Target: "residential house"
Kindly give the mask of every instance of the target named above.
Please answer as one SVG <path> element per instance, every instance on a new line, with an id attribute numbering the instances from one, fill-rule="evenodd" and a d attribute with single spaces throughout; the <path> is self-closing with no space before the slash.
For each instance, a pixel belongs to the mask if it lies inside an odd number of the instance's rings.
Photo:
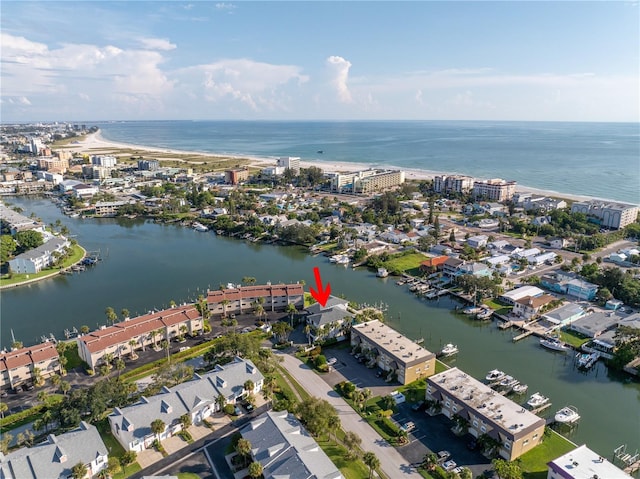
<path id="1" fill-rule="evenodd" d="M 307 324 L 311 325 L 311 330 L 309 334 L 310 339 L 314 342 L 319 340 L 334 339 L 339 341 L 346 338 L 347 327 L 350 326 L 354 316 L 348 312 L 348 301 L 331 295 L 323 307 L 320 303 L 315 303 L 311 305 L 306 309 L 308 314 L 306 320 Z"/>
<path id="2" fill-rule="evenodd" d="M 504 248 L 510 245 L 509 241 L 503 240 L 495 240 L 497 241 L 489 242 L 487 245 L 488 248 L 500 252 L 502 252 Z"/>
<path id="3" fill-rule="evenodd" d="M 9 260 L 9 265 L 12 272 L 20 274 L 35 274 L 48 267 L 56 261 L 57 256 L 62 255 L 70 245 L 69 240 L 63 236 L 59 236 L 51 239 L 45 243 L 37 247 L 23 253 Z"/>
<path id="4" fill-rule="evenodd" d="M 438 265 L 438 269 L 442 271 L 444 276 L 454 278 L 463 274 L 459 268 L 464 264 L 464 261 L 457 258 L 452 257 L 448 257 L 444 262 Z"/>
<path id="5" fill-rule="evenodd" d="M 534 257 L 542 253 L 541 249 L 535 248 L 530 248 L 518 252 L 512 253 L 511 256 L 513 259 L 518 260 L 526 259 L 528 261 Z"/>
<path id="6" fill-rule="evenodd" d="M 1 203 L 0 204 L 0 222 L 5 226 L 12 236 L 13 235 L 20 231 L 34 230 L 43 232 L 44 228 L 41 222 L 23 215 L 17 212 Z"/>
<path id="7" fill-rule="evenodd" d="M 558 237 L 554 238 L 549 239 L 549 247 L 553 249 L 561 249 L 566 247 L 568 243 L 566 239 Z"/>
<path id="8" fill-rule="evenodd" d="M 468 421 L 468 433 L 477 438 L 485 434 L 498 441 L 500 445 L 497 452 L 500 457 L 509 461 L 513 461 L 542 442 L 545 428 L 545 420 L 525 409 L 519 404 L 499 394 L 487 385 L 454 367 L 427 379 L 426 400 L 435 402 L 441 406 L 441 413 L 450 418 L 459 416 Z"/>
<path id="9" fill-rule="evenodd" d="M 557 256 L 557 254 L 553 252 L 546 252 L 548 253 L 543 253 L 541 254 L 528 259 L 528 263 L 535 265 L 540 265 L 546 263 L 550 263 L 554 262 Z"/>
<path id="10" fill-rule="evenodd" d="M 421 378 L 431 376 L 435 371 L 435 354 L 377 320 L 373 320 L 364 323 L 353 325 L 351 329 L 351 346 L 359 347 L 362 352 L 368 356 L 369 361 L 368 365 L 376 365 L 388 373 L 387 379 L 391 379 L 395 375 L 401 384 L 407 384 Z"/>
<path id="11" fill-rule="evenodd" d="M 460 275 L 471 275 L 477 277 L 487 277 L 492 275 L 492 272 L 487 265 L 482 263 L 476 262 L 469 262 L 463 264 L 459 266 L 458 270 Z"/>
<path id="12" fill-rule="evenodd" d="M 547 294 L 542 294 L 542 295 L 535 297 L 528 296 L 515 301 L 512 313 L 527 320 L 533 319 L 540 311 L 543 308 L 556 299 L 552 296 Z"/>
<path id="13" fill-rule="evenodd" d="M 484 259 L 484 262 L 488 264 L 490 266 L 495 268 L 501 265 L 509 263 L 510 259 L 510 257 L 506 255 L 497 255 Z"/>
<path id="14" fill-rule="evenodd" d="M 250 360 L 237 358 L 232 362 L 222 366 L 218 365 L 213 371 L 203 375 L 195 374 L 193 379 L 171 388 L 164 387 L 161 393 L 148 398 L 143 396 L 136 404 L 121 408 L 116 407 L 108 417 L 111 431 L 116 439 L 125 449 L 139 452 L 150 447 L 156 439 L 162 441 L 182 431 L 181 416 L 188 415 L 193 424 L 200 424 L 209 416 L 220 410 L 219 396 L 224 397 L 225 404 L 235 404 L 238 400 L 247 396 L 258 394 L 262 389 L 264 377 Z M 151 423 L 159 418 L 165 425 L 165 430 L 156 436 L 151 430 Z M 249 391 L 245 387 L 250 380 L 254 387 Z"/>
<path id="15" fill-rule="evenodd" d="M 419 270 L 420 268 L 421 273 L 426 274 L 430 274 L 436 272 L 439 266 L 445 263 L 445 261 L 450 258 L 446 255 L 437 256 L 428 258 L 424 261 L 420 263 Z"/>
<path id="16" fill-rule="evenodd" d="M 570 302 L 544 314 L 544 319 L 549 322 L 553 323 L 560 326 L 565 326 L 582 317 L 585 315 L 584 309 L 578 304 Z"/>
<path id="17" fill-rule="evenodd" d="M 34 383 L 36 373 L 43 379 L 47 379 L 57 373 L 61 373 L 62 369 L 58 352 L 55 346 L 52 342 L 45 342 L 33 346 L 25 347 L 7 352 L 0 352 L 0 389 L 5 389 L 16 388 L 24 384 L 29 384 Z"/>
<path id="18" fill-rule="evenodd" d="M 574 278 L 566 283 L 566 294 L 574 297 L 579 299 L 591 301 L 595 299 L 598 290 L 598 286 L 594 284 L 588 282 L 579 278 Z"/>
<path id="19" fill-rule="evenodd" d="M 498 298 L 506 304 L 515 305 L 515 302 L 523 298 L 532 297 L 538 297 L 544 294 L 543 290 L 535 286 L 528 285 L 526 286 L 521 286 L 510 291 L 504 293 Z"/>
<path id="20" fill-rule="evenodd" d="M 290 304 L 294 304 L 300 311 L 304 305 L 304 292 L 302 284 L 283 284 L 273 285 L 269 283 L 265 285 L 246 286 L 219 290 L 208 291 L 207 296 L 207 302 L 209 310 L 212 314 L 221 314 L 251 312 L 255 306 L 257 301 L 264 300 L 263 306 L 266 311 L 282 311 Z"/>
<path id="21" fill-rule="evenodd" d="M 569 329 L 590 338 L 595 338 L 601 335 L 605 332 L 615 328 L 622 318 L 614 311 L 598 311 L 585 316 L 572 322 Z"/>
<path id="22" fill-rule="evenodd" d="M 551 224 L 551 217 L 549 216 L 539 216 L 534 218 L 531 222 L 532 225 L 536 226 L 540 226 L 547 225 Z"/>
<path id="23" fill-rule="evenodd" d="M 87 467 L 87 474 L 83 477 L 88 478 L 97 477 L 98 473 L 107 467 L 108 459 L 108 451 L 96 427 L 83 421 L 78 428 L 60 435 L 49 434 L 46 440 L 31 447 L 24 447 L 11 452 L 7 455 L 0 454 L 0 477 L 4 479 L 68 479 L 73 477 L 72 469 L 76 464 L 81 463 Z"/>
<path id="24" fill-rule="evenodd" d="M 76 185 L 72 187 L 72 192 L 73 196 L 79 199 L 84 200 L 92 197 L 99 192 L 99 186 L 93 186 L 82 183 Z"/>
<path id="25" fill-rule="evenodd" d="M 632 476 L 626 473 L 601 455 L 591 450 L 586 445 L 582 445 L 553 460 L 548 463 L 548 470 L 547 479 L 632 479 Z"/>
<path id="26" fill-rule="evenodd" d="M 466 241 L 467 245 L 468 245 L 473 248 L 476 249 L 482 248 L 487 246 L 488 238 L 486 235 L 477 235 L 479 236 L 475 236 L 469 237 Z"/>
<path id="27" fill-rule="evenodd" d="M 303 478 L 344 479 L 343 475 L 293 414 L 285 410 L 266 412 L 252 421 L 241 429 L 240 433 L 252 446 L 251 454 L 253 459 L 262 465 L 264 479 L 292 479 Z"/>
<path id="28" fill-rule="evenodd" d="M 101 363 L 106 353 L 118 358 L 124 354 L 132 354 L 134 350 L 144 349 L 150 346 L 156 346 L 163 340 L 171 341 L 185 334 L 194 335 L 199 334 L 203 328 L 203 318 L 194 305 L 183 305 L 130 319 L 126 319 L 111 326 L 102 328 L 77 338 L 79 356 L 94 370 Z"/>

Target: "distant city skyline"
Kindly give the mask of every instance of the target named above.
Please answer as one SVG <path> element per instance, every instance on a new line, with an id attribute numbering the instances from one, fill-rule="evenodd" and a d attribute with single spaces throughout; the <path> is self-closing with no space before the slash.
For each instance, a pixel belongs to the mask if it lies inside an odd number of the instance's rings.
<path id="1" fill-rule="evenodd" d="M 145 2 L 21 2 L 3 0 L 0 27 L 2 74 L 0 111 L 2 122 L 185 119 L 240 120 L 475 120 L 640 122 L 640 30 L 637 1 L 623 2 L 214 2 L 193 1 Z"/>

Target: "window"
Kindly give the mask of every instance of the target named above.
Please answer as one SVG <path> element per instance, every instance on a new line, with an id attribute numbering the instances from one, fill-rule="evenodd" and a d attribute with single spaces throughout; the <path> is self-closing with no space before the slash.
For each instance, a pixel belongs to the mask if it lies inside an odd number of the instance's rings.
<path id="1" fill-rule="evenodd" d="M 534 434 L 533 438 L 534 440 L 537 439 L 538 435 L 537 433 L 535 434 Z"/>
<path id="2" fill-rule="evenodd" d="M 450 406 L 450 401 L 446 401 L 445 406 L 448 407 Z"/>
<path id="3" fill-rule="evenodd" d="M 454 411 L 452 412 L 457 412 L 457 406 L 454 405 L 452 409 Z"/>
<path id="4" fill-rule="evenodd" d="M 483 426 L 480 427 L 482 428 L 480 428 L 483 433 L 486 432 L 486 428 L 483 424 Z"/>
<path id="5" fill-rule="evenodd" d="M 526 438 L 523 442 L 523 446 L 526 446 L 529 442 L 528 438 L 527 440 Z"/>
<path id="6" fill-rule="evenodd" d="M 476 420 L 473 421 L 473 426 L 476 427 L 478 426 L 478 421 Z"/>
<path id="7" fill-rule="evenodd" d="M 507 442 L 504 444 L 504 448 L 507 450 L 510 450 L 511 448 L 511 443 Z"/>

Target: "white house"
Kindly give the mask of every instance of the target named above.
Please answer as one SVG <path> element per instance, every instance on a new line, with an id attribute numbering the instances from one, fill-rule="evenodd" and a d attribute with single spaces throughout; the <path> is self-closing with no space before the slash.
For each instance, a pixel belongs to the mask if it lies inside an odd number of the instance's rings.
<path id="1" fill-rule="evenodd" d="M 469 237 L 467 240 L 467 244 L 471 247 L 475 249 L 481 248 L 486 246 L 488 241 L 488 237 L 485 235 L 479 235 L 477 236 Z"/>
<path id="2" fill-rule="evenodd" d="M 54 263 L 56 254 L 54 253 L 63 254 L 66 248 L 71 244 L 64 236 L 56 237 L 37 247 L 23 253 L 10 260 L 9 264 L 12 272 L 22 274 L 35 274 Z"/>

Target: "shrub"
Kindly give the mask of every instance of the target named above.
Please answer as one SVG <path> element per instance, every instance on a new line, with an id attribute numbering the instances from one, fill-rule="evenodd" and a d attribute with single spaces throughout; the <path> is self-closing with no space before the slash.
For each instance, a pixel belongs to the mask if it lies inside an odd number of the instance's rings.
<path id="1" fill-rule="evenodd" d="M 230 404 L 226 404 L 223 409 L 224 413 L 228 414 L 229 415 L 233 415 L 235 411 L 235 410 L 234 406 Z"/>

